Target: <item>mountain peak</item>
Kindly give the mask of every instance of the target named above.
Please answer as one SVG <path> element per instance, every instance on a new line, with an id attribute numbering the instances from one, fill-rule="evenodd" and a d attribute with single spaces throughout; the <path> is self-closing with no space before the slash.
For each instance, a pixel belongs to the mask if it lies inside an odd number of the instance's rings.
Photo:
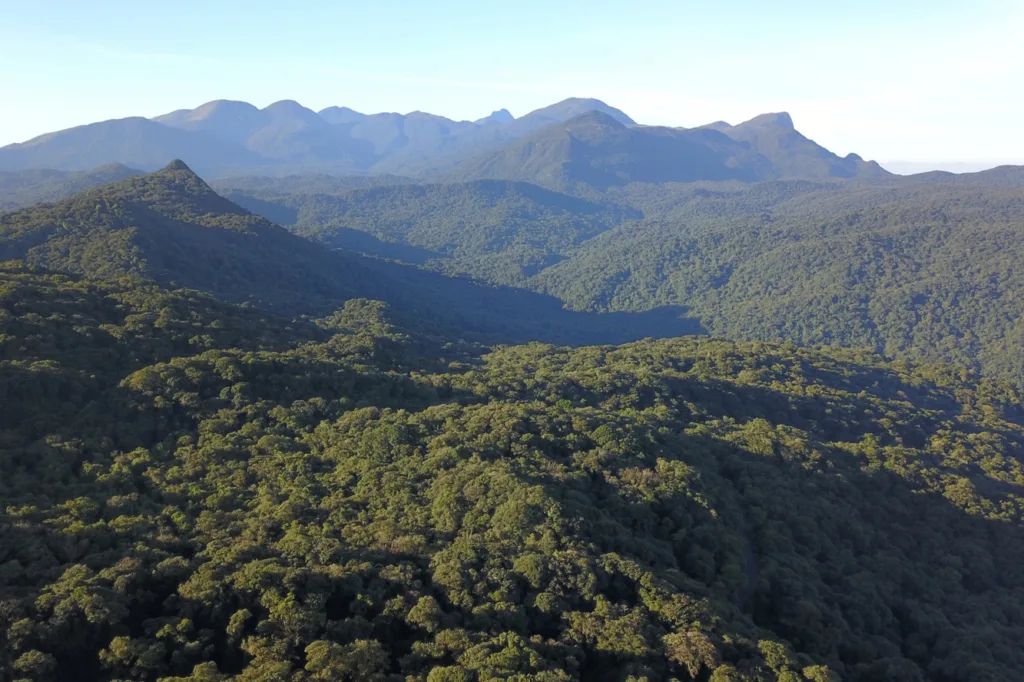
<path id="1" fill-rule="evenodd" d="M 493 112 L 489 115 L 474 122 L 479 125 L 494 124 L 500 124 L 512 122 L 515 118 L 507 109 L 503 108 Z"/>
<path id="2" fill-rule="evenodd" d="M 600 110 L 593 109 L 584 112 L 564 122 L 567 129 L 579 129 L 588 127 L 592 128 L 597 127 L 608 129 L 625 129 L 626 125 L 616 117 L 610 114 Z"/>
<path id="3" fill-rule="evenodd" d="M 305 107 L 295 100 L 280 100 L 265 107 L 262 111 L 275 115 L 280 115 L 302 117 L 314 117 L 319 118 L 315 112 Z"/>
<path id="4" fill-rule="evenodd" d="M 301 104 L 294 100 L 286 99 L 282 99 L 274 102 L 266 106 L 263 110 L 288 109 L 294 110 L 299 109 L 306 109 Z"/>
<path id="5" fill-rule="evenodd" d="M 749 126 L 772 127 L 782 128 L 794 131 L 795 127 L 791 115 L 786 112 L 774 112 L 760 115 L 740 125 Z"/>
<path id="6" fill-rule="evenodd" d="M 221 99 L 211 101 L 204 104 L 191 111 L 190 118 L 197 119 L 207 118 L 217 113 L 225 112 L 238 113 L 249 113 L 258 111 L 258 108 L 249 103 L 242 101 Z"/>
<path id="7" fill-rule="evenodd" d="M 194 174 L 193 172 L 186 163 L 179 159 L 174 159 L 159 172 L 164 172 L 183 171 Z"/>
<path id="8" fill-rule="evenodd" d="M 557 121 L 566 121 L 591 111 L 598 111 L 610 116 L 625 125 L 635 125 L 635 121 L 619 109 L 610 106 L 598 99 L 573 97 L 541 109 L 532 112 L 519 120 L 530 118 L 549 119 Z"/>
<path id="9" fill-rule="evenodd" d="M 330 123 L 334 124 L 351 123 L 367 119 L 366 115 L 347 107 L 332 106 L 324 109 L 318 112 L 319 116 Z"/>

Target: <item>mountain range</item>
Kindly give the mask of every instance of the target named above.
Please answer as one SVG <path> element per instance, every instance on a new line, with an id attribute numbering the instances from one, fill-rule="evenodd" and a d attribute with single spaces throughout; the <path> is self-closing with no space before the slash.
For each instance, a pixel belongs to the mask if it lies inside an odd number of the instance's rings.
<path id="1" fill-rule="evenodd" d="M 52 133 L 0 149 L 0 170 L 51 169 L 81 172 L 113 162 L 146 171 L 156 170 L 177 157 L 205 176 L 309 174 L 385 174 L 430 179 L 493 179 L 524 180 L 555 188 L 581 184 L 601 187 L 638 181 L 755 180 L 786 178 L 872 177 L 886 174 L 879 166 L 852 155 L 842 159 L 797 132 L 788 114 L 767 114 L 735 126 L 719 123 L 689 130 L 639 125 L 622 111 L 595 99 L 571 98 L 516 118 L 504 109 L 475 122 L 457 121 L 424 112 L 365 114 L 343 107 L 329 107 L 317 113 L 291 100 L 280 101 L 261 109 L 244 102 L 220 100 L 149 119 L 136 117 L 95 123 Z"/>

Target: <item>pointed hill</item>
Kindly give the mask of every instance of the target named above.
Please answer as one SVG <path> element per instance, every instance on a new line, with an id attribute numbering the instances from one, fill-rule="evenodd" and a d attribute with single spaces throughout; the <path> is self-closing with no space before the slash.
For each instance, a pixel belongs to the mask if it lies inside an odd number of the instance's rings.
<path id="1" fill-rule="evenodd" d="M 330 249 L 296 235 L 217 194 L 183 163 L 177 160 L 160 171 L 84 192 L 59 202 L 0 215 L 0 262 L 14 260 L 60 273 L 153 282 L 164 287 L 200 290 L 228 302 L 248 303 L 289 316 L 330 313 L 352 297 L 385 300 L 403 319 L 420 326 L 443 329 L 445 334 L 502 343 L 541 339 L 559 343 L 607 343 L 656 336 L 676 336 L 701 330 L 693 321 L 680 318 L 679 311 L 632 315 L 625 319 L 567 312 L 556 298 L 525 291 L 484 285 L 465 278 L 453 278 L 407 266 Z"/>
<path id="2" fill-rule="evenodd" d="M 489 115 L 475 121 L 476 125 L 486 125 L 511 123 L 516 118 L 505 108 L 493 112 Z"/>
<path id="3" fill-rule="evenodd" d="M 328 252 L 247 211 L 217 194 L 182 161 L 175 161 L 159 171 L 82 193 L 56 203 L 0 215 L 0 261 L 16 259 L 55 271 L 111 277 L 134 276 L 165 284 L 207 291 L 229 301 L 251 301 L 271 308 L 293 306 L 299 301 L 312 308 L 321 300 L 338 300 L 354 294 L 356 282 L 373 278 L 353 263 Z"/>
<path id="4" fill-rule="evenodd" d="M 833 178 L 882 177 L 890 174 L 875 162 L 867 162 L 854 153 L 842 158 L 814 142 L 797 131 L 790 115 L 785 112 L 763 114 L 743 123 L 733 126 L 720 122 L 706 126 L 748 146 L 750 150 L 766 158 L 773 166 L 775 178 L 812 178 L 816 179 Z"/>

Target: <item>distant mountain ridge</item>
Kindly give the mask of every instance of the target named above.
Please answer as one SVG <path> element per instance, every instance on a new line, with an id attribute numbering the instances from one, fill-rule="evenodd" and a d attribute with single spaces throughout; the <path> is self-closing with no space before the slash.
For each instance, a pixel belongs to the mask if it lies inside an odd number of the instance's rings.
<path id="1" fill-rule="evenodd" d="M 855 153 L 842 158 L 810 140 L 796 130 L 791 115 L 785 112 L 763 114 L 736 126 L 720 122 L 706 126 L 748 146 L 749 150 L 766 158 L 774 167 L 778 177 L 796 177 L 809 178 L 834 177 L 843 178 L 884 176 L 889 174 L 878 163 L 865 161 Z"/>
<path id="2" fill-rule="evenodd" d="M 600 190 L 631 183 L 679 183 L 732 180 L 747 182 L 792 178 L 817 179 L 844 178 L 877 178 L 890 175 L 876 163 L 864 161 L 858 156 L 839 157 L 797 132 L 788 113 L 768 114 L 736 126 L 720 123 L 696 129 L 636 126 L 609 112 L 590 110 L 562 123 L 545 127 L 496 150 L 485 152 L 464 162 L 445 177 L 457 181 L 492 179 L 530 182 L 563 192 L 585 187 Z"/>
<path id="3" fill-rule="evenodd" d="M 718 123 L 692 130 L 644 127 L 619 109 L 593 98 L 570 98 L 516 118 L 504 108 L 476 121 L 458 121 L 425 112 L 365 114 L 340 105 L 315 111 L 291 100 L 281 100 L 261 109 L 242 101 L 216 100 L 192 109 L 181 109 L 150 119 L 135 117 L 94 123 L 56 132 L 0 148 L 0 172 L 42 168 L 80 172 L 115 162 L 149 172 L 163 167 L 170 159 L 181 158 L 207 178 L 249 175 L 325 174 L 332 175 L 391 175 L 423 178 L 515 179 L 550 186 L 579 181 L 578 174 L 600 186 L 640 180 L 673 181 L 728 179 L 754 180 L 783 177 L 829 178 L 872 177 L 887 171 L 854 155 L 842 159 L 797 133 L 789 114 L 769 114 L 736 126 Z M 578 130 L 583 120 L 596 114 L 605 133 L 571 149 L 562 159 L 550 147 L 565 123 Z M 541 160 L 525 149 L 535 142 L 541 148 Z M 567 180 L 551 165 L 564 164 Z"/>
<path id="4" fill-rule="evenodd" d="M 141 174 L 142 172 L 120 164 L 109 164 L 89 171 L 75 172 L 51 170 L 29 170 L 17 172 L 0 172 L 0 211 L 14 210 L 35 204 L 59 200 L 76 193 Z"/>

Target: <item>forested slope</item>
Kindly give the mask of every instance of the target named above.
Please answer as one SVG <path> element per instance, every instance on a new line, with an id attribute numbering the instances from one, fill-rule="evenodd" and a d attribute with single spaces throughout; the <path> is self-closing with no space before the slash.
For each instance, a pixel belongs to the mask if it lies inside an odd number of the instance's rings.
<path id="1" fill-rule="evenodd" d="M 129 276 L 167 286 L 186 287 L 206 292 L 224 301 L 249 304 L 288 315 L 329 313 L 348 299 L 366 297 L 385 300 L 408 322 L 442 329 L 453 338 L 468 337 L 493 343 L 544 340 L 565 343 L 621 342 L 652 336 L 673 336 L 702 330 L 694 321 L 681 318 L 679 309 L 610 315 L 566 311 L 559 299 L 524 290 L 493 286 L 464 277 L 452 277 L 318 245 L 240 207 L 218 194 L 181 162 L 175 162 L 160 171 L 77 194 L 62 201 L 0 215 L 0 259 L 15 259 L 61 272 L 116 277 Z M 568 225 L 577 219 L 563 211 L 555 215 Z M 600 220 L 596 207 L 594 219 L 577 221 L 584 226 Z"/>
<path id="2" fill-rule="evenodd" d="M 635 312 L 678 307 L 712 334 L 728 338 L 869 347 L 893 357 L 959 363 L 1022 384 L 1024 380 L 1024 281 L 1018 263 L 1024 260 L 1024 183 L 1019 169 L 1005 168 L 971 175 L 929 174 L 921 177 L 817 182 L 794 180 L 755 183 L 638 183 L 575 197 L 517 183 L 488 182 L 378 188 L 329 194 L 236 192 L 230 194 L 255 212 L 280 217 L 292 230 L 326 244 L 422 264 L 450 274 L 462 274 L 548 293 L 578 312 Z"/>
<path id="3" fill-rule="evenodd" d="M 634 202 L 645 207 L 646 219 L 603 234 L 568 259 L 538 274 L 533 285 L 583 310 L 636 310 L 659 305 L 685 305 L 711 333 L 728 337 L 874 347 L 891 356 L 938 361 L 952 361 L 1024 383 L 1024 276 L 1017 264 L 1024 256 L 1024 193 L 1019 189 L 954 182 L 886 185 L 771 183 L 735 191 L 689 189 L 674 194 L 661 189 Z"/>
<path id="4" fill-rule="evenodd" d="M 355 299 L 325 318 L 288 320 L 184 291 L 167 291 L 129 279 L 90 281 L 7 264 L 0 271 L 0 595 L 0 654 L 6 680 L 691 680 L 934 681 L 1020 679 L 1024 592 L 1022 517 L 1024 419 L 1019 392 L 958 370 L 890 364 L 868 353 L 692 338 L 570 350 L 541 344 L 485 349 L 394 324 L 385 305 Z"/>
<path id="5" fill-rule="evenodd" d="M 386 186 L 355 190 L 329 189 L 309 177 L 306 191 L 295 193 L 257 183 L 238 181 L 220 183 L 228 198 L 256 213 L 273 218 L 296 233 L 335 249 L 347 249 L 432 267 L 451 274 L 469 275 L 500 284 L 521 285 L 534 273 L 570 255 L 581 243 L 628 220 L 641 218 L 643 213 L 625 206 L 581 199 L 525 183 L 494 181 L 428 185 Z"/>

